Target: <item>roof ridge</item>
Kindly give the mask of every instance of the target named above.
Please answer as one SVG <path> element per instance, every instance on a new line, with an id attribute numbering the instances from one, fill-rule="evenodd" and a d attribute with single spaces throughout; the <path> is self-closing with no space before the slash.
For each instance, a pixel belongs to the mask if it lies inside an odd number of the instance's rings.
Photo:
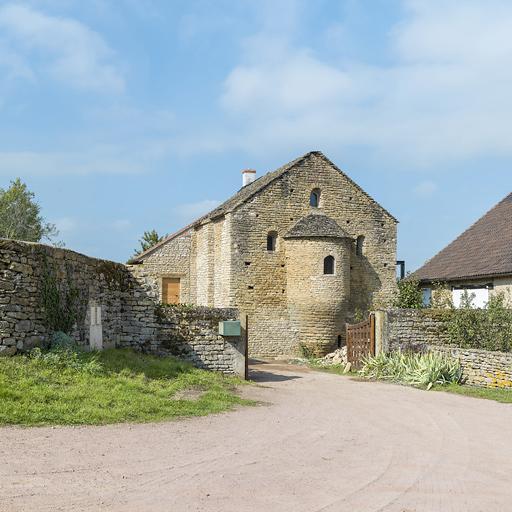
<path id="1" fill-rule="evenodd" d="M 238 196 L 242 191 L 248 187 L 256 189 L 243 200 L 244 203 L 251 198 L 257 193 L 265 188 L 283 174 L 287 172 L 313 154 L 322 154 L 318 151 L 310 151 L 294 159 L 272 171 L 268 171 L 246 186 L 241 188 L 226 200 L 214 209 L 195 220 L 183 228 L 163 238 L 162 240 L 146 250 L 128 260 L 128 264 L 138 263 L 143 258 L 147 256 L 163 245 L 191 229 L 195 226 L 207 219 L 214 216 L 215 212 L 220 211 L 222 207 Z M 270 174 L 276 174 L 270 180 L 261 187 L 252 187 L 252 185 L 257 183 Z"/>
<path id="2" fill-rule="evenodd" d="M 316 154 L 321 157 L 331 165 L 339 172 L 354 186 L 373 203 L 383 210 L 388 216 L 398 223 L 399 222 L 396 217 L 395 217 L 377 201 L 366 191 L 359 185 L 348 175 L 332 161 L 321 151 L 317 151 L 311 152 Z"/>
<path id="3" fill-rule="evenodd" d="M 231 212 L 269 186 L 276 180 L 309 158 L 313 155 L 321 158 L 330 165 L 344 177 L 351 184 L 397 223 L 398 221 L 391 213 L 384 208 L 372 197 L 319 150 L 312 150 L 294 159 L 272 171 L 268 171 L 251 183 L 241 188 L 229 198 L 208 213 L 197 219 L 184 228 L 166 237 L 161 241 L 145 251 L 135 256 L 129 260 L 129 263 L 136 263 L 166 243 L 196 226 L 205 221 L 216 218 Z"/>
<path id="4" fill-rule="evenodd" d="M 462 241 L 473 231 L 486 221 L 492 213 L 501 207 L 506 202 L 512 202 L 512 192 L 510 192 L 502 199 L 491 207 L 482 215 L 478 218 L 461 233 L 433 256 L 427 260 L 426 260 L 424 264 L 411 274 L 411 278 L 416 276 L 420 279 L 430 280 L 426 277 L 422 279 L 421 272 L 428 272 L 427 266 L 447 253 L 452 247 L 456 246 L 458 242 Z M 510 271 L 499 271 L 501 272 L 496 272 L 484 274 L 481 273 L 464 275 L 459 277 L 472 277 L 485 276 L 497 274 L 506 274 Z"/>

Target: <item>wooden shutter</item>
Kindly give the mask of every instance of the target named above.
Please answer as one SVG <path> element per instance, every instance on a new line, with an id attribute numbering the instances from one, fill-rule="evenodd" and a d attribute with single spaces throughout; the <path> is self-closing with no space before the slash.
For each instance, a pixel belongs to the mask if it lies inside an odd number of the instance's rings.
<path id="1" fill-rule="evenodd" d="M 176 304 L 180 303 L 180 278 L 162 278 L 162 303 L 167 304 Z"/>

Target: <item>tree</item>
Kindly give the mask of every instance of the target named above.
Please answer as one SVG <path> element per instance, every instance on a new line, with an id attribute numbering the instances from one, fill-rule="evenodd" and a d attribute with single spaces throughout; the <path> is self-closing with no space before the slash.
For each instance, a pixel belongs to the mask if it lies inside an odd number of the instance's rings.
<path id="1" fill-rule="evenodd" d="M 41 208 L 34 199 L 34 195 L 20 179 L 16 177 L 15 181 L 11 181 L 10 186 L 7 190 L 0 189 L 0 237 L 35 242 L 39 242 L 43 240 L 51 240 L 59 234 L 54 224 L 49 223 L 44 220 L 40 213 Z"/>
<path id="2" fill-rule="evenodd" d="M 145 231 L 143 235 L 139 241 L 140 245 L 140 248 L 135 250 L 135 256 L 147 250 L 155 245 L 161 241 L 165 237 L 160 237 L 157 232 L 158 231 L 154 230 L 149 231 Z"/>
<path id="3" fill-rule="evenodd" d="M 423 300 L 423 295 L 419 281 L 409 277 L 398 281 L 398 295 L 393 303 L 395 307 L 407 309 L 420 309 L 424 307 Z"/>

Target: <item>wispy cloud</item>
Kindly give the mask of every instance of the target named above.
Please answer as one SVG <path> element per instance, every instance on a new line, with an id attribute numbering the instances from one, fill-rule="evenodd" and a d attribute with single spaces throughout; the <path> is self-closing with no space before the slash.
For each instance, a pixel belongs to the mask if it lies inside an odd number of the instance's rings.
<path id="1" fill-rule="evenodd" d="M 90 147 L 85 151 L 54 151 L 42 152 L 32 151 L 10 152 L 0 152 L 0 175 L 14 176 L 49 175 L 68 175 L 75 174 L 79 175 L 99 173 L 101 174 L 116 173 L 122 174 L 143 172 L 147 170 L 145 155 L 130 156 L 124 146 L 113 146 L 101 147 Z"/>
<path id="2" fill-rule="evenodd" d="M 210 135 L 202 136 L 198 148 L 221 150 L 238 149 L 255 153 L 265 150 L 316 147 L 328 150 L 345 146 L 364 146 L 386 156 L 389 161 L 428 167 L 440 161 L 461 160 L 487 154 L 512 154 L 512 140 L 509 136 L 509 123 L 512 113 L 509 85 L 512 81 L 512 69 L 508 64 L 512 55 L 512 3 L 499 0 L 486 2 L 468 1 L 405 0 L 406 16 L 389 34 L 388 44 L 389 64 L 381 65 L 359 61 L 323 60 L 309 47 L 297 46 L 290 34 L 264 30 L 245 39 L 241 60 L 227 75 L 219 102 L 221 107 L 228 115 L 225 125 Z M 337 25 L 337 31 L 343 31 L 343 25 Z"/>
<path id="3" fill-rule="evenodd" d="M 423 198 L 429 198 L 434 195 L 438 188 L 435 182 L 428 180 L 426 180 L 419 183 L 414 187 L 413 191 L 416 196 Z"/>
<path id="4" fill-rule="evenodd" d="M 198 202 L 186 203 L 179 205 L 174 208 L 174 212 L 183 220 L 187 222 L 192 221 L 205 214 L 217 207 L 221 202 L 217 200 L 206 199 Z"/>
<path id="5" fill-rule="evenodd" d="M 4 67 L 9 67 L 11 73 L 27 77 L 46 74 L 77 89 L 95 90 L 101 92 L 118 93 L 123 91 L 125 86 L 123 75 L 114 61 L 115 56 L 113 51 L 99 34 L 82 23 L 71 18 L 51 16 L 32 8 L 18 4 L 8 4 L 0 7 L 0 28 L 2 35 L 0 50 L 10 50 L 10 61 L 2 63 Z"/>
<path id="6" fill-rule="evenodd" d="M 69 217 L 63 217 L 63 218 L 56 219 L 55 224 L 59 233 L 65 233 L 73 231 L 78 227 L 78 223 L 76 219 Z"/>

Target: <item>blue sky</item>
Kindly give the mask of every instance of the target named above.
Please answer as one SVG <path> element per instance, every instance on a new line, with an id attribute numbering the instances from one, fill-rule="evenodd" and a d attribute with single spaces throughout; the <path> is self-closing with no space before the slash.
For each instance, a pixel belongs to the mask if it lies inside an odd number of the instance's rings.
<path id="1" fill-rule="evenodd" d="M 0 187 L 19 175 L 36 194 L 46 218 L 57 224 L 66 247 L 95 256 L 124 261 L 130 257 L 143 230 L 155 228 L 162 234 L 174 231 L 234 193 L 241 185 L 240 169 L 251 167 L 263 174 L 308 151 L 321 150 L 399 219 L 399 255 L 413 269 L 420 265 L 512 190 L 512 97 L 512 2 L 492 0 L 337 0 L 180 1 L 166 0 L 37 0 L 20 2 L 0 1 Z"/>

